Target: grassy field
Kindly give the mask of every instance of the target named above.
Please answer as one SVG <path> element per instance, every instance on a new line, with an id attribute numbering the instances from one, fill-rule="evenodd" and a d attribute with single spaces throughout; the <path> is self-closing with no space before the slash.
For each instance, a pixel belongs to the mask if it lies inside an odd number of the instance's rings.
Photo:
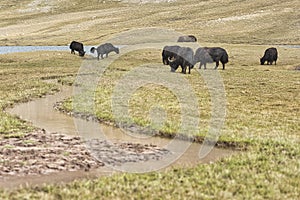
<path id="1" fill-rule="evenodd" d="M 47 10 L 41 13 L 31 7 L 28 0 L 21 3 L 14 1 L 1 1 L 0 45 L 66 45 L 73 39 L 92 45 L 102 42 L 125 30 L 147 27 L 163 27 L 187 34 L 193 34 L 198 38 L 200 46 L 223 46 L 229 52 L 229 62 L 224 71 L 219 70 L 224 84 L 226 96 L 226 119 L 219 142 L 224 142 L 240 147 L 246 147 L 247 151 L 221 160 L 215 163 L 202 165 L 186 169 L 177 168 L 166 172 L 155 172 L 144 174 L 125 174 L 91 180 L 82 180 L 62 185 L 48 185 L 37 187 L 21 188 L 13 191 L 1 190 L 0 199 L 297 199 L 300 195 L 300 126 L 299 122 L 300 108 L 300 73 L 293 68 L 300 65 L 300 49 L 283 47 L 282 44 L 299 44 L 299 2 L 291 0 L 287 2 L 267 1 L 219 1 L 215 0 L 203 1 L 190 0 L 156 4 L 130 4 L 113 1 L 100 1 L 92 0 L 87 2 L 73 1 L 41 1 L 36 8 Z M 68 52 L 32 52 L 14 54 L 0 55 L 0 103 L 1 107 L 0 118 L 0 132 L 2 137 L 21 137 L 24 133 L 32 131 L 35 127 L 2 111 L 6 108 L 12 106 L 16 103 L 30 100 L 58 90 L 57 86 L 43 82 L 44 78 L 55 77 L 71 83 L 83 62 L 96 62 L 88 58 L 83 59 Z M 105 121 L 115 122 L 111 106 L 113 92 L 120 79 L 139 66 L 151 63 L 161 63 L 160 50 L 145 49 L 139 52 L 135 51 L 122 55 L 112 63 L 99 82 L 95 97 L 97 117 Z M 134 123 L 143 126 L 152 125 L 148 115 L 154 105 L 159 105 L 166 111 L 166 122 L 159 129 L 162 135 L 176 134 L 181 121 L 176 120 L 180 115 L 179 103 L 168 88 L 155 85 L 146 85 L 135 92 L 129 102 L 130 113 L 134 118 Z M 209 92 L 203 77 L 206 72 L 197 73 L 195 68 L 190 75 L 175 74 L 190 83 L 197 98 L 199 106 L 201 124 L 193 135 L 202 138 L 208 131 L 211 114 L 211 102 Z M 259 66 L 259 58 L 269 45 L 276 46 L 279 52 L 279 57 L 277 66 Z M 72 109 L 72 100 L 64 102 L 65 109 Z M 160 65 L 162 71 L 169 70 L 167 66 Z M 111 55 L 112 60 L 117 55 Z"/>

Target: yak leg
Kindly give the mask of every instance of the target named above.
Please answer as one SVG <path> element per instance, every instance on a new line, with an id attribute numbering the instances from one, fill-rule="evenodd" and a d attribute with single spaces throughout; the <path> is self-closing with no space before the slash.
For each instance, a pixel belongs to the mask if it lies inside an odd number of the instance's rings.
<path id="1" fill-rule="evenodd" d="M 168 60 L 163 58 L 162 61 L 163 59 L 163 64 L 165 65 L 169 65 Z"/>
<path id="2" fill-rule="evenodd" d="M 204 69 L 206 69 L 206 62 L 202 63 L 203 62 L 200 62 L 199 69 L 201 69 L 201 66 L 204 65 Z"/>
<path id="3" fill-rule="evenodd" d="M 182 73 L 186 74 L 186 66 L 182 66 Z"/>
<path id="4" fill-rule="evenodd" d="M 225 69 L 225 63 L 222 63 L 223 69 L 224 71 Z"/>
<path id="5" fill-rule="evenodd" d="M 219 61 L 216 61 L 216 65 L 215 69 L 217 69 L 219 65 Z"/>

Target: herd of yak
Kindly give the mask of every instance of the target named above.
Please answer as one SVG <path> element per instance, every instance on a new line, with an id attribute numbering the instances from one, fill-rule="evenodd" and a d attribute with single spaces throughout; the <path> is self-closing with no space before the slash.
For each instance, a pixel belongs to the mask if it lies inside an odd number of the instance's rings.
<path id="1" fill-rule="evenodd" d="M 226 50 L 220 47 L 201 47 L 197 49 L 195 53 L 192 48 L 188 47 L 183 47 L 176 45 L 171 46 L 165 46 L 162 51 L 162 60 L 163 64 L 171 66 L 171 71 L 174 72 L 181 66 L 181 72 L 185 74 L 187 69 L 189 74 L 196 63 L 200 62 L 199 68 L 200 70 L 203 64 L 205 70 L 206 68 L 206 64 L 215 62 L 216 64 L 215 69 L 217 69 L 221 61 L 223 69 L 225 69 L 225 64 L 229 62 L 228 55 Z M 91 54 L 97 51 L 97 57 L 98 61 L 100 56 L 103 59 L 104 54 L 107 58 L 110 52 L 114 52 L 119 54 L 119 49 L 110 43 L 104 43 L 97 47 L 98 48 L 92 47 L 90 50 Z M 265 50 L 264 56 L 260 60 L 261 65 L 263 65 L 266 61 L 268 65 L 274 62 L 276 63 L 278 55 L 277 49 L 272 47 Z M 75 54 L 75 51 L 78 51 L 79 56 L 84 56 L 85 52 L 82 43 L 74 41 L 72 41 L 70 45 L 71 53 Z M 176 42 L 197 42 L 197 38 L 191 34 L 186 36 L 180 36 Z"/>

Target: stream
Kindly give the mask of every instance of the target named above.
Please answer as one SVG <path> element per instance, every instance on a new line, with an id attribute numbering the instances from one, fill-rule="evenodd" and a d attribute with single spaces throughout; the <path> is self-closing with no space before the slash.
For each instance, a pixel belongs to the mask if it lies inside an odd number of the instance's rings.
<path id="1" fill-rule="evenodd" d="M 49 95 L 44 98 L 40 98 L 26 103 L 19 104 L 12 108 L 7 110 L 8 113 L 19 116 L 20 118 L 30 122 L 35 126 L 43 129 L 50 133 L 52 132 L 56 132 L 69 135 L 78 135 L 78 126 L 82 127 L 80 135 L 84 135 L 84 139 L 89 138 L 91 139 L 99 137 L 99 133 L 101 130 L 101 137 L 105 136 L 105 140 L 118 143 L 124 142 L 128 142 L 144 144 L 149 144 L 164 148 L 170 143 L 171 139 L 156 137 L 136 137 L 131 134 L 126 134 L 123 130 L 110 126 L 96 122 L 72 117 L 68 115 L 61 113 L 53 108 L 54 104 L 72 95 L 72 87 L 68 86 L 61 86 L 61 91 L 53 95 Z M 223 157 L 233 154 L 233 150 L 230 150 L 215 148 L 204 158 L 200 159 L 198 155 L 202 145 L 197 143 L 192 143 L 180 158 L 170 165 L 166 163 L 166 167 L 175 166 L 193 166 L 199 163 L 211 163 Z M 179 143 L 188 143 L 184 141 L 178 141 Z M 81 133 L 83 129 L 85 133 Z"/>

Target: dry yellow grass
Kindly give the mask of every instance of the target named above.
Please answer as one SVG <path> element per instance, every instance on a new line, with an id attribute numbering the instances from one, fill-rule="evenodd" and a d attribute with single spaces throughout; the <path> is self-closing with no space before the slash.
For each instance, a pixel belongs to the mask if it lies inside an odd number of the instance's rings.
<path id="1" fill-rule="evenodd" d="M 0 24 L 0 45 L 65 45 L 74 40 L 78 40 L 82 41 L 86 44 L 98 44 L 116 34 L 126 30 L 145 27 L 155 27 L 171 29 L 186 34 L 193 34 L 199 38 L 199 42 L 230 43 L 273 44 L 300 44 L 299 11 L 300 4 L 298 0 L 293 0 L 286 2 L 282 2 L 274 0 L 268 1 L 220 1 L 216 0 L 208 1 L 204 1 L 190 0 L 186 1 L 180 0 L 170 3 L 161 3 L 135 4 L 112 1 L 102 1 L 92 0 L 84 2 L 78 1 L 49 1 L 38 4 L 33 8 L 29 1 L 13 2 L 5 0 L 3 3 L 3 8 L 0 12 L 0 16 L 2 20 Z"/>

